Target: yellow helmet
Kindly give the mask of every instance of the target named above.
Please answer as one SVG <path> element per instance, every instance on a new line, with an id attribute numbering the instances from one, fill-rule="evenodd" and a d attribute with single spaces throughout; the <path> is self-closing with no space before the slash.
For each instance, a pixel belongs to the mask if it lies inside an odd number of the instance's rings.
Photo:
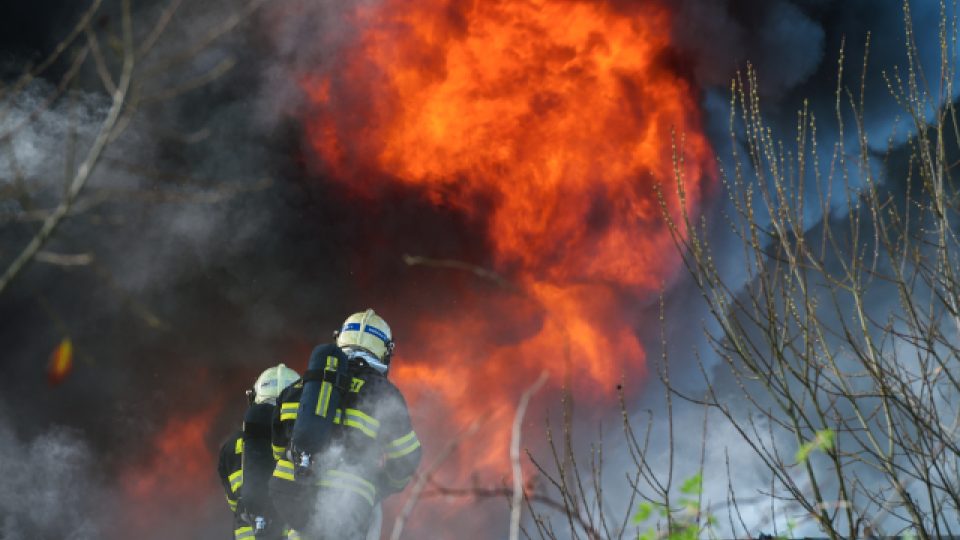
<path id="1" fill-rule="evenodd" d="M 253 393 L 253 400 L 255 404 L 268 403 L 275 404 L 281 392 L 300 378 L 299 374 L 294 370 L 281 363 L 263 371 L 254 384 Z"/>
<path id="2" fill-rule="evenodd" d="M 340 348 L 359 350 L 370 353 L 385 366 L 389 363 L 394 346 L 392 335 L 389 325 L 370 308 L 365 311 L 356 313 L 351 315 L 346 319 L 337 335 L 337 344 Z"/>

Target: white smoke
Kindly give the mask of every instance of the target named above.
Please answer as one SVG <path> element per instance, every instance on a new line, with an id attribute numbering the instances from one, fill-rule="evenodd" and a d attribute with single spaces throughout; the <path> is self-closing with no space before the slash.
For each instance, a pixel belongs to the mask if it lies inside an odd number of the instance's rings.
<path id="1" fill-rule="evenodd" d="M 103 538 L 98 521 L 98 504 L 105 490 L 104 484 L 96 479 L 94 463 L 95 456 L 85 441 L 82 433 L 68 428 L 47 428 L 37 435 L 25 438 L 19 437 L 9 423 L 8 417 L 0 411 L 0 540 L 33 540 L 37 538 L 74 538 L 80 540 L 95 540 Z"/>

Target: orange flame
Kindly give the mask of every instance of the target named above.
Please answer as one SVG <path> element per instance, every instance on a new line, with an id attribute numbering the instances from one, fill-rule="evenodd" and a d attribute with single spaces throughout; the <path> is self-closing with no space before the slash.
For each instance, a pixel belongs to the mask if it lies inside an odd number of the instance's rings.
<path id="1" fill-rule="evenodd" d="M 630 305 L 658 291 L 676 273 L 679 263 L 654 190 L 662 183 L 666 207 L 673 217 L 700 207 L 700 190 L 689 189 L 684 210 L 671 184 L 679 173 L 690 186 L 714 178 L 710 146 L 701 129 L 695 89 L 670 67 L 670 12 L 651 1 L 624 12 L 605 2 L 578 0 L 488 0 L 472 2 L 387 0 L 357 9 L 352 17 L 360 32 L 356 43 L 342 51 L 336 71 L 307 76 L 302 84 L 311 104 L 305 132 L 325 171 L 361 195 L 373 195 L 385 177 L 421 190 L 435 205 L 452 207 L 485 223 L 494 265 L 522 289 L 522 298 L 492 298 L 461 302 L 460 316 L 417 314 L 418 331 L 402 340 L 403 356 L 393 375 L 418 405 L 428 403 L 443 408 L 435 437 L 450 434 L 448 421 L 462 427 L 507 403 L 501 414 L 508 419 L 521 392 L 544 369 L 551 371 L 554 388 L 562 384 L 564 366 L 570 366 L 574 388 L 590 389 L 597 400 L 611 395 L 622 376 L 635 380 L 645 374 L 645 355 L 637 340 Z M 470 457 L 470 471 L 508 472 L 509 420 Z M 497 335 L 497 324 L 482 319 L 492 312 L 524 329 L 508 340 Z"/>
<path id="2" fill-rule="evenodd" d="M 164 426 L 154 435 L 147 448 L 149 453 L 123 471 L 120 481 L 125 500 L 127 511 L 112 523 L 117 528 L 111 538 L 128 538 L 132 535 L 144 538 L 160 538 L 172 521 L 197 522 L 192 514 L 206 510 L 201 504 L 207 500 L 216 488 L 213 481 L 215 473 L 211 470 L 217 459 L 206 443 L 211 424 L 221 410 L 221 404 L 214 404 L 205 409 L 171 415 Z"/>

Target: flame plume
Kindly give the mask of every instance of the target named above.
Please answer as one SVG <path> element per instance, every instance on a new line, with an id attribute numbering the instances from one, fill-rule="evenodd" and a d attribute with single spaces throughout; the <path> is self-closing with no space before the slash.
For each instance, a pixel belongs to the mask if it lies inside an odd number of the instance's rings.
<path id="1" fill-rule="evenodd" d="M 664 183 L 667 208 L 676 217 L 682 211 L 671 184 L 679 172 L 689 184 L 708 184 L 714 175 L 709 144 L 701 129 L 695 89 L 671 67 L 670 11 L 653 1 L 625 10 L 606 2 L 564 0 L 386 1 L 357 8 L 351 17 L 359 35 L 329 70 L 304 76 L 303 87 L 311 103 L 305 124 L 308 142 L 324 172 L 359 196 L 376 198 L 381 182 L 396 182 L 420 191 L 434 205 L 458 211 L 485 224 L 492 265 L 518 286 L 522 294 L 464 297 L 457 315 L 416 314 L 413 333 L 403 337 L 404 354 L 393 373 L 416 407 L 428 403 L 444 411 L 443 418 L 426 420 L 435 438 L 492 413 L 499 427 L 461 463 L 469 470 L 507 475 L 508 421 L 521 390 L 546 368 L 556 389 L 568 375 L 574 389 L 600 402 L 611 395 L 621 377 L 636 379 L 645 375 L 645 355 L 637 339 L 630 304 L 649 297 L 671 280 L 679 265 L 655 193 L 655 185 Z M 700 205 L 700 190 L 690 189 L 686 210 L 695 212 Z M 505 339 L 498 329 L 504 324 L 521 328 Z"/>

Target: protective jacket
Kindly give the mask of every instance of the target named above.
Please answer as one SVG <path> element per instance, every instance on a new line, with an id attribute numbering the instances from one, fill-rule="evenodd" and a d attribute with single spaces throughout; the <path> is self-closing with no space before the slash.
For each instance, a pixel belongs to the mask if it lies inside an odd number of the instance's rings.
<path id="1" fill-rule="evenodd" d="M 225 492 L 227 503 L 234 516 L 233 536 L 235 540 L 241 540 L 252 539 L 256 537 L 253 523 L 243 515 L 244 509 L 240 501 L 244 483 L 243 466 L 245 445 L 242 430 L 235 433 L 223 443 L 220 450 L 217 471 Z M 288 531 L 278 523 L 273 523 L 271 529 L 259 537 L 266 539 L 276 539 L 287 538 Z M 266 491 L 265 484 L 262 489 Z"/>
<path id="2" fill-rule="evenodd" d="M 291 526 L 301 532 L 301 538 L 335 538 L 339 540 L 365 537 L 372 509 L 379 501 L 391 494 L 401 491 L 409 482 L 421 459 L 420 441 L 412 428 L 406 403 L 399 390 L 382 374 L 357 357 L 349 361 L 350 386 L 335 414 L 334 426 L 325 447 L 307 474 L 296 469 L 288 449 L 297 417 L 304 385 L 300 380 L 281 393 L 272 424 L 272 446 L 277 463 L 270 488 L 277 509 Z"/>
<path id="3" fill-rule="evenodd" d="M 225 492 L 227 502 L 232 512 L 236 512 L 239 495 L 242 482 L 242 458 L 243 446 L 242 431 L 237 431 L 223 443 L 220 452 L 217 471 Z"/>

